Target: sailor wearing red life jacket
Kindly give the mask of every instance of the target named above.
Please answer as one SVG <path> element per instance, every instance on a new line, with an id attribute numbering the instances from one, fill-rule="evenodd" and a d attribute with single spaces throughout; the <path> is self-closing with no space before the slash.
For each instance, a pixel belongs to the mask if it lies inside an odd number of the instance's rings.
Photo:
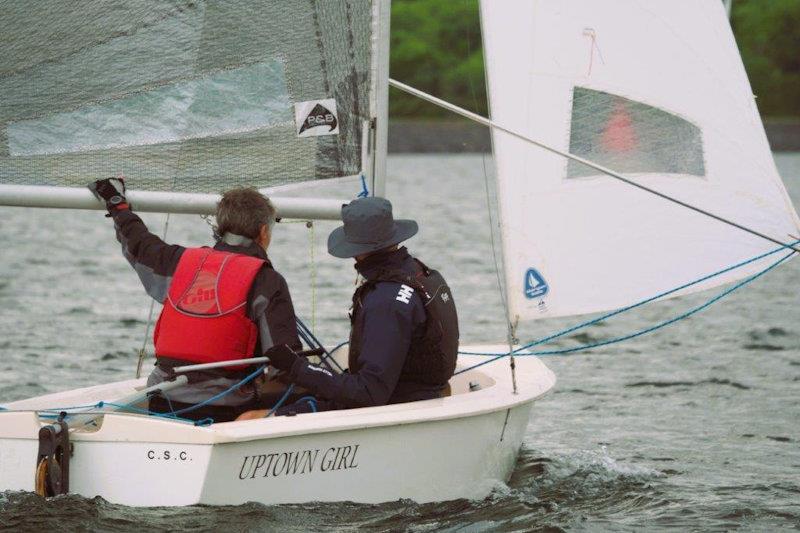
<path id="1" fill-rule="evenodd" d="M 155 329 L 156 366 L 147 381 L 150 386 L 168 378 L 172 367 L 189 364 L 233 360 L 262 354 L 274 345 L 286 344 L 296 350 L 300 349 L 291 297 L 285 280 L 272 266 L 266 253 L 275 219 L 275 210 L 270 201 L 253 188 L 234 189 L 224 193 L 217 207 L 215 236 L 219 240 L 213 248 L 189 248 L 168 244 L 150 232 L 140 218 L 132 212 L 126 199 L 124 182 L 116 177 L 95 182 L 88 187 L 105 201 L 125 256 L 139 276 L 148 294 L 164 306 Z M 151 399 L 149 409 L 156 412 L 171 412 L 193 406 L 231 387 L 253 369 L 239 367 L 191 373 L 189 385 L 169 391 Z M 208 405 L 180 415 L 195 420 L 211 418 L 216 422 L 234 420 L 240 413 L 259 406 L 255 387 L 246 385 Z"/>
<path id="2" fill-rule="evenodd" d="M 157 357 L 163 360 L 170 359 L 186 363 L 207 363 L 240 359 L 249 357 L 253 354 L 258 337 L 256 324 L 247 317 L 247 297 L 256 276 L 266 262 L 262 259 L 241 254 L 221 251 L 210 248 L 190 248 L 183 251 L 174 274 L 153 336 Z"/>

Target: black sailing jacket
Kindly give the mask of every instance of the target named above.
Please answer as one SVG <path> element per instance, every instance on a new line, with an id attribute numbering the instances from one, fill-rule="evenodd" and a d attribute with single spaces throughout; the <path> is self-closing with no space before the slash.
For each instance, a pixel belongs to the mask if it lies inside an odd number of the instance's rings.
<path id="1" fill-rule="evenodd" d="M 259 342 L 255 352 L 260 355 L 275 344 L 285 344 L 296 350 L 302 349 L 297 333 L 294 310 L 287 283 L 281 274 L 274 270 L 264 249 L 251 241 L 239 247 L 221 241 L 213 247 L 217 250 L 254 256 L 267 262 L 257 275 L 248 296 L 248 317 L 258 326 Z M 150 232 L 139 216 L 127 209 L 112 211 L 118 241 L 122 244 L 123 254 L 137 273 L 147 293 L 159 303 L 164 303 L 174 273 L 185 247 L 168 244 Z"/>

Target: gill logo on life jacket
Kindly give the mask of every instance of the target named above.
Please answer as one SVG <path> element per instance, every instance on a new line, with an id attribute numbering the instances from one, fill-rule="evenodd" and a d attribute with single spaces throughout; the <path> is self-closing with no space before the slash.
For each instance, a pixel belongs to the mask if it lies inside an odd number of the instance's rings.
<path id="1" fill-rule="evenodd" d="M 184 306 L 189 306 L 202 303 L 202 302 L 215 301 L 215 289 L 205 289 L 198 287 L 196 291 L 192 293 L 188 293 L 181 302 Z"/>
<path id="2" fill-rule="evenodd" d="M 214 312 L 216 307 L 216 288 L 217 280 L 216 276 L 209 272 L 201 271 L 197 277 L 181 299 L 179 303 L 179 307 L 188 312 L 201 314 L 205 313 Z"/>
<path id="3" fill-rule="evenodd" d="M 529 268 L 525 274 L 524 294 L 527 298 L 531 299 L 543 296 L 549 291 L 549 286 L 540 273 L 535 269 Z"/>
<path id="4" fill-rule="evenodd" d="M 414 289 L 404 284 L 402 284 L 400 289 L 396 298 L 396 300 L 404 303 L 409 304 L 414 291 Z"/>

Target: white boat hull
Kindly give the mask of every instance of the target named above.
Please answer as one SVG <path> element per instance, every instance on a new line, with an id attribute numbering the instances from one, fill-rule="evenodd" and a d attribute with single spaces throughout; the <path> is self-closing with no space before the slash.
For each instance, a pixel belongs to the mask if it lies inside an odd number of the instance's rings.
<path id="1" fill-rule="evenodd" d="M 251 501 L 269 504 L 327 501 L 383 502 L 406 498 L 420 502 L 482 497 L 510 476 L 529 420 L 533 401 L 547 392 L 556 381 L 551 371 L 535 357 L 518 358 L 518 394 L 512 394 L 507 360 L 499 361 L 453 378 L 453 394 L 448 398 L 378 407 L 217 424 L 205 428 L 154 417 L 119 414 L 104 414 L 99 430 L 70 432 L 74 450 L 70 463 L 70 492 L 89 497 L 99 496 L 114 503 L 136 506 L 165 506 L 238 504 Z M 81 398 L 89 403 L 121 393 L 129 393 L 141 379 L 46 396 L 9 404 L 7 412 L 0 412 L 0 490 L 33 491 L 39 428 L 48 422 L 29 410 L 53 407 Z M 461 357 L 460 366 L 470 366 L 480 358 Z M 481 383 L 481 390 L 469 392 L 469 381 Z"/>

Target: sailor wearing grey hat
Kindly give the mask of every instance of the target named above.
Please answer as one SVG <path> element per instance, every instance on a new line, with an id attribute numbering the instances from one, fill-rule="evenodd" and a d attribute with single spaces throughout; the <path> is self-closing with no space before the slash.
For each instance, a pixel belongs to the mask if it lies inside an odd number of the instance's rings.
<path id="1" fill-rule="evenodd" d="M 341 258 L 348 258 L 361 256 L 382 250 L 411 238 L 418 232 L 418 226 L 415 220 L 393 220 L 392 205 L 387 199 L 376 197 L 368 197 L 355 200 L 342 207 L 342 218 L 344 225 L 337 228 L 330 233 L 328 240 L 328 250 L 331 255 Z"/>
<path id="2" fill-rule="evenodd" d="M 356 259 L 355 267 L 364 280 L 353 296 L 348 372 L 338 374 L 298 357 L 288 350 L 275 352 L 271 365 L 287 372 L 290 381 L 305 388 L 317 398 L 317 409 L 336 409 L 372 406 L 435 398 L 443 395 L 454 372 L 458 346 L 458 323 L 452 293 L 441 275 L 410 255 L 406 248 L 397 245 L 416 234 L 419 226 L 412 220 L 395 220 L 389 200 L 375 197 L 353 200 L 342 208 L 343 225 L 332 232 L 328 240 L 328 252 L 335 257 Z M 310 410 L 310 402 L 282 408 L 301 413 Z"/>

